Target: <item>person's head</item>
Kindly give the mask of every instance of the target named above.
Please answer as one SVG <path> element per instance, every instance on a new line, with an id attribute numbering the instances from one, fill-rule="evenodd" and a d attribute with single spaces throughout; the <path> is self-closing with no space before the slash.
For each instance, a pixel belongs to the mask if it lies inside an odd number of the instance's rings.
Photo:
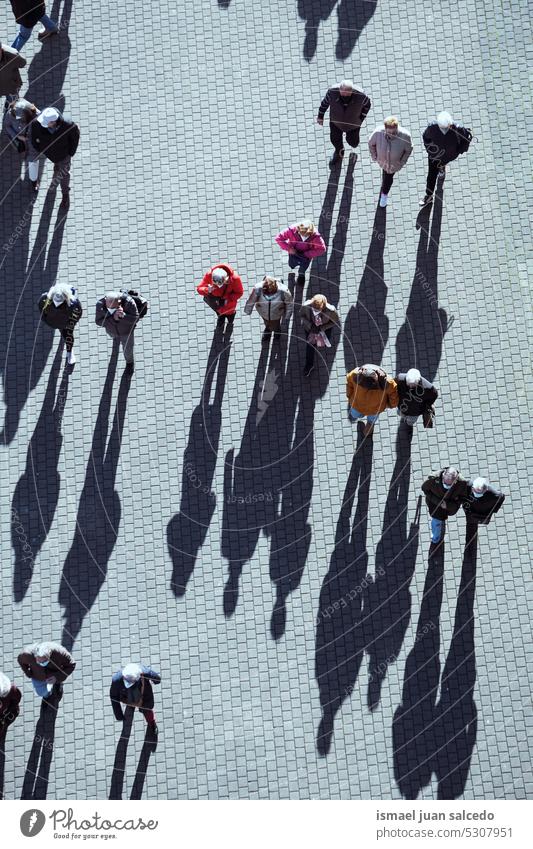
<path id="1" fill-rule="evenodd" d="M 54 306 L 58 307 L 65 302 L 69 305 L 72 301 L 74 296 L 72 290 L 72 288 L 65 284 L 58 283 L 53 285 L 48 292 L 48 297 L 54 304 Z"/>
<path id="2" fill-rule="evenodd" d="M 316 294 L 311 300 L 311 307 L 316 310 L 322 311 L 326 308 L 327 300 L 325 296 L 321 294 Z"/>
<path id="3" fill-rule="evenodd" d="M 218 286 L 222 286 L 227 282 L 229 278 L 229 274 L 224 268 L 220 267 L 215 267 L 212 271 L 211 275 L 212 283 Z"/>
<path id="4" fill-rule="evenodd" d="M 138 682 L 140 678 L 142 673 L 142 669 L 140 665 L 135 663 L 127 663 L 122 669 L 122 675 L 124 682 L 125 686 L 128 688 L 132 686 Z"/>
<path id="5" fill-rule="evenodd" d="M 105 296 L 105 304 L 108 309 L 117 309 L 121 303 L 122 293 L 118 291 L 110 291 Z"/>
<path id="6" fill-rule="evenodd" d="M 399 123 L 397 116 L 390 116 L 384 119 L 384 125 L 385 131 L 387 136 L 393 136 L 398 133 Z"/>
<path id="7" fill-rule="evenodd" d="M 452 125 L 453 121 L 452 117 L 450 113 L 446 111 L 441 111 L 437 116 L 437 123 L 441 130 L 447 130 Z"/>
<path id="8" fill-rule="evenodd" d="M 60 113 L 56 108 L 52 107 L 47 107 L 40 114 L 37 119 L 42 126 L 47 129 L 54 129 L 56 126 L 60 118 Z"/>
<path id="9" fill-rule="evenodd" d="M 414 368 L 412 368 L 407 371 L 406 376 L 406 383 L 408 387 L 413 388 L 418 385 L 421 379 L 421 374 L 419 370 Z"/>
<path id="10" fill-rule="evenodd" d="M 347 79 L 343 79 L 339 85 L 339 90 L 340 96 L 346 98 L 350 97 L 354 89 L 354 85 L 352 81 Z"/>
<path id="11" fill-rule="evenodd" d="M 277 293 L 279 280 L 273 276 L 269 275 L 265 275 L 264 279 L 263 277 L 262 289 L 265 294 L 271 295 Z"/>
<path id="12" fill-rule="evenodd" d="M 37 663 L 41 666 L 45 666 L 49 663 L 51 655 L 51 651 L 50 647 L 48 643 L 40 643 L 37 647 L 34 653 L 35 659 Z"/>
<path id="13" fill-rule="evenodd" d="M 11 688 L 11 682 L 9 678 L 5 674 L 0 672 L 0 698 L 5 697 L 9 692 Z"/>
<path id="14" fill-rule="evenodd" d="M 315 233 L 315 226 L 313 222 L 309 219 L 303 219 L 296 224 L 297 232 L 303 237 L 309 237 Z"/>
<path id="15" fill-rule="evenodd" d="M 34 104 L 30 103 L 23 98 L 19 98 L 11 103 L 10 110 L 12 116 L 19 120 L 25 118 L 29 121 L 37 114 L 37 108 Z"/>
<path id="16" fill-rule="evenodd" d="M 482 477 L 478 477 L 473 480 L 472 485 L 472 495 L 476 498 L 482 497 L 487 490 L 489 485 L 487 479 Z"/>
<path id="17" fill-rule="evenodd" d="M 445 489 L 450 489 L 457 480 L 459 475 L 458 470 L 453 467 L 448 467 L 443 471 L 442 476 L 442 484 Z"/>

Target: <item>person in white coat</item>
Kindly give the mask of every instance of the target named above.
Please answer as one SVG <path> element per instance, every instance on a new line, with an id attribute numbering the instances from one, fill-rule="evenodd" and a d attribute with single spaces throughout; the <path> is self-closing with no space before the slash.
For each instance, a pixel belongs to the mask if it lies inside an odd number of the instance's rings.
<path id="1" fill-rule="evenodd" d="M 369 149 L 372 160 L 378 163 L 382 170 L 382 182 L 379 205 L 386 208 L 388 200 L 388 195 L 394 179 L 394 175 L 404 167 L 413 149 L 410 132 L 404 128 L 400 126 L 398 118 L 394 116 L 390 116 L 385 119 L 382 127 L 376 127 L 368 142 Z"/>

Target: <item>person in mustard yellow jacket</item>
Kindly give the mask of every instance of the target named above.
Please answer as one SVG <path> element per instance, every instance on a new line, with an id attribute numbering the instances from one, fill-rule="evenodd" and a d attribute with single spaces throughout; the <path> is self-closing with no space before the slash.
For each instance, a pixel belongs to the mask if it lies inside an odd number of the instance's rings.
<path id="1" fill-rule="evenodd" d="M 351 371 L 346 377 L 346 392 L 350 407 L 349 415 L 352 421 L 356 421 L 366 416 L 367 420 L 364 430 L 364 436 L 372 436 L 375 423 L 380 413 L 388 408 L 396 408 L 398 404 L 398 394 L 397 385 L 394 379 L 387 375 L 385 371 L 378 366 L 370 364 L 366 364 Z"/>

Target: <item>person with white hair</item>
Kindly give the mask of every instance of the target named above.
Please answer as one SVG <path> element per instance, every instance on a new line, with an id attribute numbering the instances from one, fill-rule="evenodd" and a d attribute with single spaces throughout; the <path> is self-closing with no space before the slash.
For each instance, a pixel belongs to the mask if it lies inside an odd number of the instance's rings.
<path id="1" fill-rule="evenodd" d="M 40 110 L 33 104 L 23 98 L 19 98 L 10 103 L 4 114 L 3 128 L 13 145 L 26 162 L 29 182 L 34 192 L 37 193 L 39 188 L 39 154 L 35 149 L 31 140 L 30 125 L 40 114 Z"/>
<path id="2" fill-rule="evenodd" d="M 391 377 L 379 366 L 372 364 L 367 364 L 355 368 L 346 375 L 346 393 L 349 405 L 349 417 L 351 422 L 358 422 L 366 416 L 367 421 L 363 433 L 364 437 L 372 437 L 375 424 L 381 412 L 388 408 L 395 408 L 398 404 L 398 392 L 395 380 Z"/>
<path id="3" fill-rule="evenodd" d="M 461 476 L 456 468 L 450 466 L 429 475 L 422 485 L 421 489 L 425 496 L 426 503 L 431 517 L 431 544 L 437 544 L 444 538 L 445 524 L 449 516 L 456 514 L 467 495 L 467 481 Z"/>
<path id="4" fill-rule="evenodd" d="M 196 290 L 203 297 L 204 301 L 217 315 L 217 331 L 222 331 L 226 322 L 226 333 L 231 334 L 236 313 L 238 300 L 243 296 L 244 290 L 241 278 L 233 268 L 228 263 L 218 263 L 204 274 L 201 282 L 197 285 Z"/>
<path id="5" fill-rule="evenodd" d="M 406 372 L 398 374 L 395 378 L 398 390 L 399 401 L 398 406 L 398 414 L 403 422 L 412 428 L 421 414 L 424 418 L 425 427 L 432 427 L 432 419 L 433 405 L 438 397 L 438 391 L 428 380 L 423 377 L 418 369 L 412 368 Z"/>
<path id="6" fill-rule="evenodd" d="M 343 136 L 346 135 L 346 141 L 352 148 L 356 148 L 360 141 L 360 129 L 371 107 L 371 101 L 361 88 L 355 85 L 351 80 L 346 79 L 339 83 L 329 88 L 320 105 L 316 121 L 321 127 L 324 122 L 324 117 L 328 109 L 330 110 L 329 118 L 330 122 L 330 140 L 335 150 L 330 162 L 330 166 L 341 160 L 345 153 Z"/>
<path id="7" fill-rule="evenodd" d="M 158 734 L 158 728 L 153 710 L 154 706 L 154 697 L 152 685 L 161 683 L 161 675 L 150 666 L 129 662 L 113 674 L 110 690 L 110 697 L 116 721 L 124 721 L 124 715 L 122 705 L 133 708 L 137 707 L 144 717 L 148 727 L 148 732 L 152 737 L 156 738 Z"/>
<path id="8" fill-rule="evenodd" d="M 505 500 L 505 495 L 499 490 L 491 486 L 486 478 L 479 476 L 468 482 L 468 490 L 467 497 L 462 505 L 467 518 L 467 522 L 486 525 L 490 523 L 492 516 L 500 510 Z"/>
<path id="9" fill-rule="evenodd" d="M 134 330 L 139 318 L 139 312 L 134 298 L 126 292 L 117 290 L 109 292 L 97 301 L 96 306 L 95 323 L 106 330 L 109 336 L 121 344 L 126 364 L 126 372 L 132 375 L 134 371 Z"/>
<path id="10" fill-rule="evenodd" d="M 70 178 L 71 160 L 77 150 L 80 137 L 79 127 L 68 117 L 61 114 L 56 107 L 46 107 L 39 115 L 36 120 L 32 122 L 30 131 L 32 144 L 37 151 L 54 163 L 54 170 L 52 184 L 53 188 L 61 187 L 62 195 L 61 208 L 67 210 L 70 204 Z"/>
<path id="11" fill-rule="evenodd" d="M 275 335 L 275 339 L 279 340 L 281 329 L 281 322 L 284 318 L 288 321 L 292 312 L 293 304 L 293 298 L 287 287 L 283 285 L 281 281 L 272 275 L 265 275 L 261 283 L 253 287 L 244 308 L 245 314 L 251 315 L 254 308 L 263 320 L 265 328 L 263 334 L 262 341 L 266 343 L 270 340 L 273 331 Z"/>
<path id="12" fill-rule="evenodd" d="M 438 178 L 444 179 L 446 171 L 446 166 L 460 155 L 467 152 L 472 138 L 472 133 L 470 129 L 459 125 L 454 122 L 451 115 L 448 111 L 441 111 L 434 122 L 430 123 L 423 134 L 423 141 L 428 157 L 428 171 L 425 196 L 419 201 L 422 207 L 433 202 L 434 191 Z"/>
<path id="13" fill-rule="evenodd" d="M 279 232 L 275 239 L 276 244 L 284 251 L 288 253 L 288 263 L 291 270 L 298 268 L 297 285 L 305 285 L 305 274 L 312 260 L 326 252 L 325 242 L 311 219 L 306 218 Z"/>
<path id="14" fill-rule="evenodd" d="M 38 307 L 41 313 L 41 319 L 52 328 L 60 330 L 66 349 L 67 364 L 73 366 L 77 360 L 73 351 L 74 337 L 74 328 L 82 316 L 83 310 L 75 288 L 66 284 L 56 283 L 48 291 L 42 294 L 38 303 Z"/>
<path id="15" fill-rule="evenodd" d="M 387 206 L 389 192 L 396 174 L 404 167 L 412 152 L 413 148 L 410 132 L 399 124 L 397 116 L 390 116 L 384 119 L 383 127 L 376 127 L 369 140 L 368 145 L 371 157 L 382 169 L 382 180 L 379 205 L 383 208 Z"/>
<path id="16" fill-rule="evenodd" d="M 4 742 L 8 727 L 13 723 L 18 716 L 20 711 L 21 692 L 19 688 L 11 682 L 7 675 L 0 671 L 0 746 Z"/>
<path id="17" fill-rule="evenodd" d="M 36 694 L 46 703 L 56 708 L 63 695 L 63 683 L 72 673 L 76 666 L 73 658 L 66 648 L 59 644 L 51 641 L 30 644 L 18 657 L 18 662 L 25 675 L 31 679 Z"/>

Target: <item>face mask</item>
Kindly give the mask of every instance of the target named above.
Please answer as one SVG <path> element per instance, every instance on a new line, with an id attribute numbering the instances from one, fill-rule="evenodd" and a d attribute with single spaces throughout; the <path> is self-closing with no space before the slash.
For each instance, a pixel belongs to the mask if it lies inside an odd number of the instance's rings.
<path id="1" fill-rule="evenodd" d="M 452 484 L 447 484 L 442 481 L 442 484 L 443 488 L 447 490 L 451 489 Z"/>
<path id="2" fill-rule="evenodd" d="M 52 297 L 53 302 L 56 307 L 59 307 L 64 301 L 64 296 L 61 294 L 54 294 Z"/>
<path id="3" fill-rule="evenodd" d="M 445 134 L 447 133 L 449 128 L 448 127 L 444 127 L 440 125 L 439 124 L 439 128 L 442 133 Z"/>
<path id="4" fill-rule="evenodd" d="M 47 661 L 41 662 L 37 661 L 38 665 L 42 667 L 46 667 L 49 663 L 49 660 L 45 660 Z"/>
<path id="5" fill-rule="evenodd" d="M 109 313 L 112 314 L 116 311 L 117 308 L 107 308 Z"/>
<path id="6" fill-rule="evenodd" d="M 472 492 L 473 497 L 477 498 L 481 498 L 484 494 L 484 492 L 476 492 L 474 489 Z"/>

